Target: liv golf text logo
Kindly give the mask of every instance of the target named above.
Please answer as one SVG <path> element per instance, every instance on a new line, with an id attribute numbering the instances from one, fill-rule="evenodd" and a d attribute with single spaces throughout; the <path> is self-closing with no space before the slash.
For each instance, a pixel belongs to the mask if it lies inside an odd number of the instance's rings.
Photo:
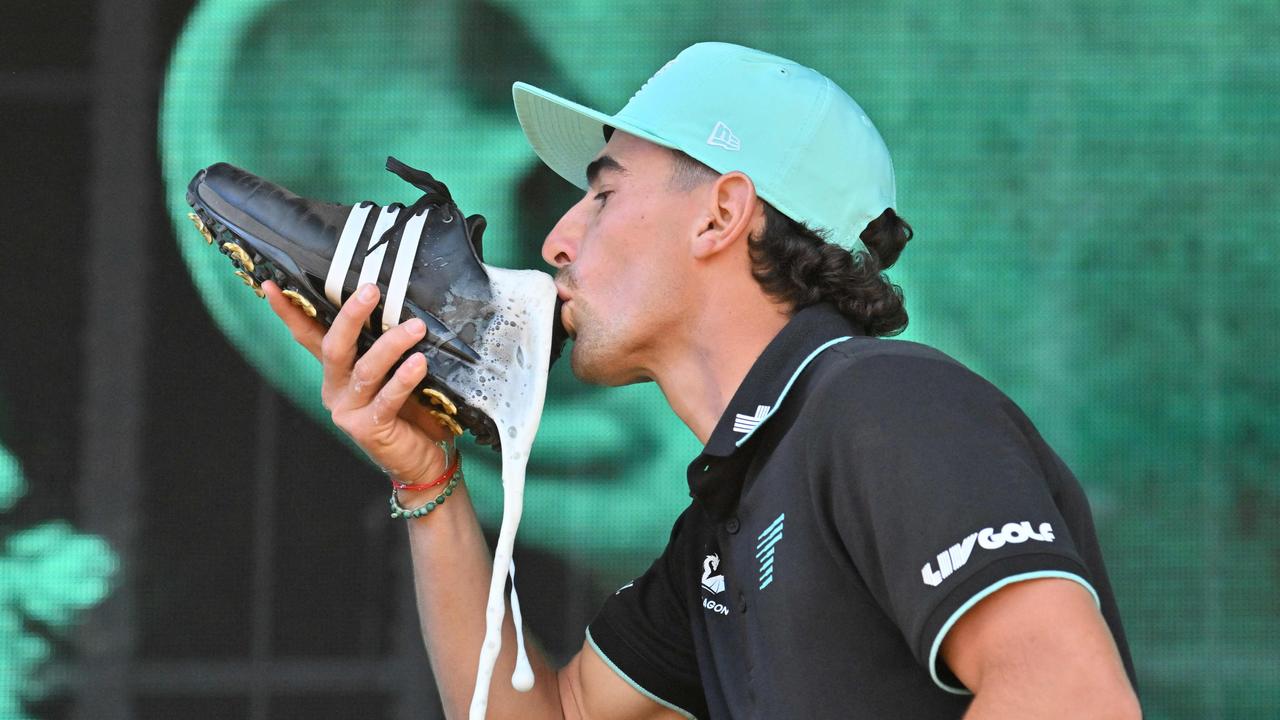
<path id="1" fill-rule="evenodd" d="M 938 569 L 934 570 L 931 563 L 926 563 L 921 569 L 923 582 L 930 586 L 937 586 L 944 580 L 967 563 L 976 544 L 983 549 L 994 550 L 1009 544 L 1018 544 L 1031 540 L 1046 542 L 1054 542 L 1054 535 L 1050 523 L 1040 523 L 1038 531 L 1033 530 L 1029 520 L 1018 523 L 1007 523 L 998 532 L 989 527 L 969 535 L 959 542 L 937 554 Z"/>

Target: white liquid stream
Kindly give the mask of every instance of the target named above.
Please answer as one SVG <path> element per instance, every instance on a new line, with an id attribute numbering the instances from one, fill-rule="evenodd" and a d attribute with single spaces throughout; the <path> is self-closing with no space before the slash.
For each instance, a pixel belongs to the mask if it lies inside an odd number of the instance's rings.
<path id="1" fill-rule="evenodd" d="M 549 275 L 535 270 L 509 270 L 487 266 L 497 313 L 477 347 L 481 362 L 462 390 L 470 404 L 484 411 L 495 423 L 501 436 L 503 499 L 503 516 L 497 543 L 486 610 L 486 627 L 469 714 L 470 720 L 481 720 L 485 716 L 493 671 L 501 649 L 505 604 L 503 594 L 508 574 L 512 580 L 511 601 L 517 645 L 517 663 L 510 682 L 518 692 L 531 689 L 535 680 L 525 649 L 520 608 L 515 586 L 515 567 L 512 555 L 515 535 L 521 519 L 527 463 L 544 404 L 549 366 L 551 334 L 557 289 Z"/>

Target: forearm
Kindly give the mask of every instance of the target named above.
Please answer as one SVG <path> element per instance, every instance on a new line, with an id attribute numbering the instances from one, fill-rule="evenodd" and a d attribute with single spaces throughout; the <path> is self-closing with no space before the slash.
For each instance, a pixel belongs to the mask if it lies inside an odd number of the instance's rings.
<path id="1" fill-rule="evenodd" d="M 475 684 L 475 676 L 485 632 L 485 614 L 492 569 L 490 554 L 464 483 L 460 483 L 446 504 L 424 517 L 408 522 L 415 588 L 422 633 L 447 717 L 466 718 Z M 504 620 L 502 647 L 490 687 L 488 716 L 496 718 L 519 717 L 562 717 L 556 673 L 532 643 L 526 648 L 535 674 L 535 687 L 528 693 L 515 692 L 510 682 L 516 659 L 514 626 L 509 607 Z M 424 504 L 427 499 L 401 494 L 406 508 Z"/>
<path id="2" fill-rule="evenodd" d="M 426 335 L 426 326 L 417 318 L 384 333 L 357 360 L 357 340 L 380 297 L 375 285 L 367 284 L 347 299 L 328 330 L 293 304 L 273 281 L 262 284 L 272 308 L 288 327 L 294 338 L 323 364 L 322 400 L 334 423 L 378 465 L 409 483 L 423 483 L 446 469 L 445 456 L 436 445 L 450 435 L 424 405 L 410 398 L 427 375 L 426 357 L 418 351 L 403 359 Z M 459 482 L 446 504 L 425 517 L 407 521 L 417 600 L 423 636 L 446 712 L 451 717 L 467 716 L 483 639 L 491 566 L 490 555 L 463 482 Z M 489 697 L 490 717 L 561 717 L 557 677 L 533 647 L 528 648 L 536 682 L 531 693 L 517 695 L 508 680 L 514 668 L 515 631 L 508 612 L 502 646 Z M 402 493 L 402 507 L 418 508 L 434 497 L 439 490 Z"/>

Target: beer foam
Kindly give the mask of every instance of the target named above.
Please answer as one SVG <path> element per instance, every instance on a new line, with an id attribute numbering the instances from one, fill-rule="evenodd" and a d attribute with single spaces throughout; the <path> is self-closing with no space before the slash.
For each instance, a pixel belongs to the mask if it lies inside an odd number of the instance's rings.
<path id="1" fill-rule="evenodd" d="M 486 611 L 486 627 L 469 714 L 470 720 L 484 719 L 493 672 L 501 647 L 505 605 L 503 594 L 508 575 L 511 579 L 511 604 L 517 644 L 517 662 L 511 681 L 517 691 L 531 690 L 535 679 L 525 649 L 521 613 L 515 585 L 515 565 L 512 556 L 515 535 L 521 519 L 527 463 L 544 404 L 550 360 L 551 340 L 557 294 L 552 278 L 536 270 L 509 270 L 485 265 L 491 284 L 493 317 L 476 348 L 482 360 L 464 377 L 450 378 L 450 385 L 462 393 L 468 403 L 486 413 L 494 422 L 500 435 L 502 460 L 503 514 L 495 553 Z"/>

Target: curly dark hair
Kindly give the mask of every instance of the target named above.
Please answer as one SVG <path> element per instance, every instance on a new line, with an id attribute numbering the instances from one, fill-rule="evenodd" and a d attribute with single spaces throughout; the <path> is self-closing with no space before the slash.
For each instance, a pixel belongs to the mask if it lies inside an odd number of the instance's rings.
<path id="1" fill-rule="evenodd" d="M 753 276 L 772 299 L 791 305 L 793 312 L 823 301 L 830 302 L 846 317 L 872 336 L 891 336 L 901 333 L 909 323 L 901 288 L 890 282 L 883 272 L 893 265 L 913 234 L 912 227 L 892 209 L 887 209 L 859 234 L 866 249 L 852 252 L 826 241 L 823 234 L 784 215 L 765 201 L 765 229 L 747 241 Z M 675 155 L 672 177 L 672 185 L 688 189 L 720 175 L 715 170 L 679 151 L 672 150 Z"/>

